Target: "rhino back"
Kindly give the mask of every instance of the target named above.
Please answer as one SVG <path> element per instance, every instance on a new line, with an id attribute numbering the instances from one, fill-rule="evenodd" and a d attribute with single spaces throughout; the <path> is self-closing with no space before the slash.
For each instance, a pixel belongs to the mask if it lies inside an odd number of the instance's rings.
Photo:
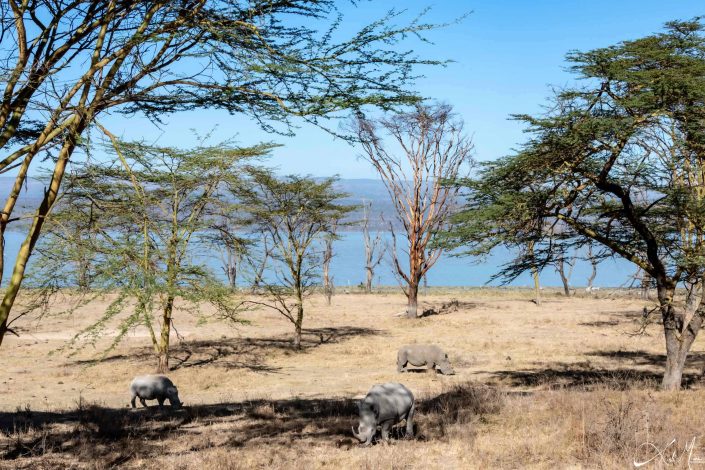
<path id="1" fill-rule="evenodd" d="M 140 397 L 146 399 L 152 399 L 164 397 L 166 396 L 166 392 L 169 387 L 173 387 L 171 380 L 164 376 L 154 375 L 147 375 L 135 377 L 130 385 L 131 392 L 136 394 Z"/>
<path id="2" fill-rule="evenodd" d="M 413 395 L 404 385 L 397 383 L 384 383 L 386 384 L 375 385 L 368 393 L 364 401 L 370 405 L 374 404 L 378 410 L 379 414 L 378 420 L 383 421 L 397 418 L 406 413 L 411 407 L 414 401 Z"/>
<path id="3" fill-rule="evenodd" d="M 430 363 L 437 363 L 445 358 L 445 353 L 438 346 L 432 345 L 408 345 L 403 347 L 406 353 L 407 359 L 412 365 L 421 366 Z"/>

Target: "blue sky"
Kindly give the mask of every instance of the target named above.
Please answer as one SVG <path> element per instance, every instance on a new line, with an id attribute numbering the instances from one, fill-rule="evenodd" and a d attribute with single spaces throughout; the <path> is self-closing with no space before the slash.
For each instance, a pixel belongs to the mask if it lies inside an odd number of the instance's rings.
<path id="1" fill-rule="evenodd" d="M 421 56 L 454 60 L 446 67 L 420 69 L 425 77 L 417 82 L 420 95 L 452 104 L 465 121 L 467 130 L 473 136 L 476 157 L 480 160 L 490 160 L 511 152 L 524 139 L 521 124 L 508 119 L 512 113 L 539 113 L 551 85 L 564 86 L 573 83 L 573 76 L 566 71 L 565 54 L 571 50 L 588 50 L 643 36 L 661 30 L 664 22 L 676 19 L 688 19 L 705 13 L 705 5 L 702 1 L 612 0 L 579 1 L 575 0 L 490 0 L 476 1 L 448 0 L 444 1 L 410 0 L 405 1 L 374 0 L 343 9 L 346 28 L 356 29 L 384 15 L 386 11 L 401 4 L 408 9 L 407 20 L 427 7 L 432 7 L 427 19 L 432 22 L 448 22 L 472 10 L 470 15 L 460 23 L 427 33 L 432 45 L 411 41 L 405 47 L 413 47 Z M 273 141 L 283 144 L 266 163 L 282 172 L 325 176 L 337 174 L 344 178 L 375 178 L 375 173 L 366 162 L 357 158 L 358 150 L 312 126 L 304 125 L 293 139 L 263 133 L 248 119 L 216 111 L 195 111 L 167 117 L 167 126 L 158 129 L 145 120 L 115 116 L 103 120 L 114 132 L 130 139 L 144 138 L 164 145 L 188 147 L 196 144 L 191 128 L 203 135 L 215 127 L 214 141 L 234 138 L 240 145 L 250 145 L 262 141 Z"/>

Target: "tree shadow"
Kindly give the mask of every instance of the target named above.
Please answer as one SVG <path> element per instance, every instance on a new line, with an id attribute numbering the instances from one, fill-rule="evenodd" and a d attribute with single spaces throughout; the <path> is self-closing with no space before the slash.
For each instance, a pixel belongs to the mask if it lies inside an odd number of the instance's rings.
<path id="1" fill-rule="evenodd" d="M 550 367 L 525 370 L 511 370 L 495 371 L 490 373 L 493 378 L 512 387 L 531 387 L 547 389 L 573 389 L 588 390 L 602 387 L 617 390 L 625 390 L 635 388 L 654 388 L 660 382 L 662 374 L 650 371 L 629 369 L 599 369 L 573 364 L 557 364 Z M 684 377 L 684 383 L 689 383 L 694 377 Z"/>
<path id="2" fill-rule="evenodd" d="M 602 312 L 608 319 L 592 321 L 578 323 L 578 325 L 583 326 L 600 328 L 607 327 L 612 327 L 620 325 L 632 325 L 640 323 L 644 318 L 644 313 L 636 311 L 613 311 L 609 312 Z M 656 318 L 651 321 L 655 324 L 659 323 Z"/>
<path id="3" fill-rule="evenodd" d="M 626 363 L 637 366 L 653 366 L 661 368 L 666 364 L 666 355 L 650 353 L 642 350 L 629 351 L 623 350 L 602 350 L 587 354 L 591 356 L 609 359 L 622 364 Z M 698 365 L 701 370 L 705 359 L 705 352 L 691 352 L 688 356 L 686 363 L 686 369 Z"/>
<path id="4" fill-rule="evenodd" d="M 13 413 L 0 412 L 0 430 L 3 434 L 3 443 L 0 447 L 0 458 L 19 464 L 23 459 L 52 458 L 60 457 L 70 462 L 103 462 L 109 467 L 124 464 L 138 457 L 142 459 L 164 454 L 194 452 L 207 448 L 240 448 L 246 446 L 289 446 L 298 441 L 305 441 L 310 445 L 348 448 L 359 445 L 352 437 L 351 427 L 359 421 L 357 403 L 354 399 L 294 398 L 279 400 L 257 400 L 186 407 L 175 411 L 169 408 L 112 409 L 99 406 L 82 406 L 66 412 L 36 412 L 23 409 Z M 457 386 L 437 396 L 417 401 L 416 429 L 418 439 L 431 439 L 444 435 L 450 424 L 475 420 L 486 414 L 499 412 L 503 403 L 503 393 L 491 387 L 466 384 Z M 391 436 L 402 439 L 404 432 L 395 432 Z"/>
<path id="5" fill-rule="evenodd" d="M 614 319 L 612 320 L 602 320 L 587 322 L 581 322 L 577 325 L 584 326 L 600 328 L 607 327 L 612 327 L 617 326 L 623 323 L 623 321 Z"/>
<path id="6" fill-rule="evenodd" d="M 227 338 L 187 341 L 179 341 L 171 350 L 171 361 L 170 370 L 175 370 L 216 364 L 227 369 L 243 369 L 255 372 L 268 373 L 277 373 L 281 368 L 269 366 L 266 362 L 273 352 L 283 352 L 287 354 L 300 351 L 295 349 L 290 337 L 259 338 L 244 338 Z M 332 344 L 358 337 L 385 334 L 382 330 L 352 326 L 303 329 L 302 334 L 302 352 L 328 344 Z M 74 365 L 91 365 L 100 362 L 106 363 L 128 361 L 153 361 L 154 353 L 150 347 L 144 347 L 127 354 L 114 354 L 98 360 L 77 360 L 70 363 Z"/>

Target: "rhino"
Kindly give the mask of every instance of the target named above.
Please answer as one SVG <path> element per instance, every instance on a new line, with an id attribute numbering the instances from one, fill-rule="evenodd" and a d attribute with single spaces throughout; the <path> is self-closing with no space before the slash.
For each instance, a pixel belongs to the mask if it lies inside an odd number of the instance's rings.
<path id="1" fill-rule="evenodd" d="M 389 438 L 389 432 L 392 426 L 404 420 L 406 421 L 406 430 L 405 437 L 409 438 L 413 437 L 413 418 L 415 410 L 414 397 L 410 390 L 400 383 L 386 383 L 373 386 L 362 401 L 358 403 L 359 413 L 359 421 L 358 430 L 352 429 L 354 437 L 366 446 L 370 445 L 377 432 L 377 426 L 381 426 L 381 437 L 386 443 Z"/>
<path id="2" fill-rule="evenodd" d="M 427 366 L 428 369 L 438 369 L 443 375 L 451 375 L 455 373 L 449 361 L 448 356 L 442 349 L 434 345 L 424 345 L 416 344 L 414 345 L 405 345 L 399 349 L 397 357 L 397 368 L 398 372 L 404 372 L 408 370 L 408 364 L 417 367 Z"/>
<path id="3" fill-rule="evenodd" d="M 136 398 L 139 398 L 142 405 L 147 408 L 146 400 L 157 400 L 160 408 L 163 408 L 164 401 L 168 399 L 172 408 L 179 408 L 183 405 L 179 398 L 177 388 L 168 377 L 161 375 L 145 375 L 135 377 L 130 385 L 131 399 L 131 404 L 132 408 L 136 408 Z"/>

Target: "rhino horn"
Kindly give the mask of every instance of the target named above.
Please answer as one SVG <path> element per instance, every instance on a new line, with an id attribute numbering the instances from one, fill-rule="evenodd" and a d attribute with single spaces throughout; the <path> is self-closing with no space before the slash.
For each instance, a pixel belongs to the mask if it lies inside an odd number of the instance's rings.
<path id="1" fill-rule="evenodd" d="M 364 442 L 365 438 L 361 436 L 361 434 L 360 433 L 355 431 L 354 427 L 351 427 L 352 432 L 355 438 L 362 442 L 363 440 Z"/>

